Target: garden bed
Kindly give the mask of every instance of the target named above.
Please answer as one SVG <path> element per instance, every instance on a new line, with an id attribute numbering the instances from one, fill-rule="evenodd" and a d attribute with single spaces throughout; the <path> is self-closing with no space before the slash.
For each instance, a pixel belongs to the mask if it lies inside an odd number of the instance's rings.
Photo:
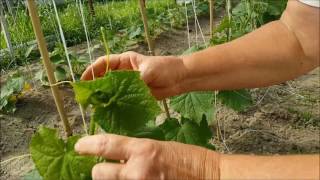
<path id="1" fill-rule="evenodd" d="M 319 68 L 293 81 L 267 88 L 251 90 L 254 100 L 254 105 L 245 112 L 238 113 L 225 107 L 218 107 L 217 119 L 219 123 L 212 127 L 215 136 L 211 140 L 219 152 L 230 153 L 261 154 L 292 154 L 319 153 L 320 149 L 319 139 L 320 95 Z M 1 162 L 8 160 L 13 157 L 21 157 L 1 164 L 1 179 L 15 179 L 19 178 L 34 168 L 30 158 L 28 149 L 28 145 L 32 135 L 37 129 L 39 125 L 43 125 L 51 127 L 61 127 L 58 129 L 63 129 L 58 121 L 59 117 L 51 94 L 50 89 L 38 85 L 31 91 L 27 92 L 17 104 L 17 111 L 13 114 L 0 114 L 1 128 Z M 160 55 L 179 54 L 189 47 L 186 38 L 187 34 L 185 29 L 173 29 L 172 31 L 161 34 L 156 40 L 156 54 Z M 81 116 L 72 91 L 69 87 L 65 86 L 60 89 L 64 97 L 64 103 L 70 121 L 75 131 L 81 131 Z M 209 22 L 207 17 L 200 19 L 200 23 L 208 41 L 209 38 Z M 140 44 L 131 50 L 146 54 L 148 48 L 144 45 Z M 79 45 L 69 49 L 78 52 L 84 52 L 85 45 Z M 195 43 L 195 34 L 193 29 L 193 22 L 190 22 L 192 42 Z M 40 63 L 32 63 L 31 67 L 37 69 L 41 68 Z M 94 55 L 97 57 L 104 54 L 103 50 L 97 50 Z M 216 132 L 218 126 L 221 130 L 221 136 L 217 139 Z"/>

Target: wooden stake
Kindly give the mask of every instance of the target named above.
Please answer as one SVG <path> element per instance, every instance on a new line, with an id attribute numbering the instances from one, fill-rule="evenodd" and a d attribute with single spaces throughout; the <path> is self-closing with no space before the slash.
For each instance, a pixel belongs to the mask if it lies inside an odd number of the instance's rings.
<path id="1" fill-rule="evenodd" d="M 146 9 L 144 0 L 139 0 L 140 4 L 140 8 L 141 16 L 143 21 L 145 34 L 145 37 L 148 45 L 149 55 L 155 55 L 153 43 L 152 43 L 149 32 L 148 24 L 146 12 Z"/>
<path id="2" fill-rule="evenodd" d="M 209 0 L 209 4 L 210 16 L 210 35 L 212 39 L 213 36 L 214 21 L 214 0 Z"/>
<path id="3" fill-rule="evenodd" d="M 231 22 L 232 17 L 231 14 L 231 2 L 230 0 L 226 0 L 226 7 L 227 15 L 229 22 L 230 24 Z M 227 36 L 228 41 L 230 41 L 232 36 L 232 30 L 231 26 L 229 26 Z"/>
<path id="4" fill-rule="evenodd" d="M 154 46 L 152 41 L 150 37 L 148 26 L 148 24 L 146 12 L 146 5 L 144 0 L 139 0 L 140 4 L 140 10 L 144 26 L 145 36 L 148 45 L 149 55 L 155 56 Z M 166 100 L 163 100 L 162 103 L 163 103 L 167 118 L 170 118 L 170 115 L 168 106 Z"/>
<path id="5" fill-rule="evenodd" d="M 146 5 L 145 0 L 142 0 L 144 8 L 145 7 L 146 9 Z"/>
<path id="6" fill-rule="evenodd" d="M 13 47 L 11 41 L 11 39 L 8 26 L 7 21 L 5 17 L 4 11 L 2 7 L 2 5 L 0 2 L 1 7 L 0 5 L 0 16 L 1 28 L 2 28 L 4 32 L 4 36 L 6 43 L 8 49 L 11 57 L 12 59 L 13 61 L 14 59 L 14 52 Z"/>
<path id="7" fill-rule="evenodd" d="M 34 31 L 37 41 L 39 48 L 47 74 L 48 78 L 50 84 L 54 84 L 57 82 L 56 81 L 50 59 L 49 60 L 49 55 L 44 37 L 41 27 L 40 20 L 37 12 L 37 8 L 34 0 L 27 0 L 27 3 L 32 23 Z M 72 131 L 68 121 L 66 113 L 64 110 L 62 99 L 61 97 L 57 86 L 51 86 L 52 95 L 53 95 L 55 103 L 61 119 L 63 123 L 65 131 L 67 136 L 71 136 L 72 135 Z"/>
<path id="8" fill-rule="evenodd" d="M 93 0 L 88 0 L 89 12 L 92 16 L 95 16 L 95 12 L 93 2 Z"/>

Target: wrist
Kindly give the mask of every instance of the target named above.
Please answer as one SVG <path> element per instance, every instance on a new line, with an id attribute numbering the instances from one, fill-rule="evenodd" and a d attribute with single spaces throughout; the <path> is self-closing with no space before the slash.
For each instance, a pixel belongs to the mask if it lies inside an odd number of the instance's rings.
<path id="1" fill-rule="evenodd" d="M 205 169 L 204 175 L 204 179 L 207 179 L 220 180 L 220 159 L 222 155 L 222 154 L 219 153 L 211 150 L 206 150 L 206 152 L 204 166 L 203 168 Z"/>
<path id="2" fill-rule="evenodd" d="M 189 75 L 188 69 L 186 67 L 184 63 L 184 58 L 181 56 L 166 56 L 166 60 L 169 59 L 174 60 L 170 62 L 177 62 L 168 64 L 168 67 L 172 73 L 173 77 L 172 75 L 171 78 L 175 77 L 175 85 L 179 88 L 177 88 L 175 93 L 173 94 L 177 95 L 182 94 L 188 92 L 188 90 L 184 84 L 187 80 Z"/>
<path id="3" fill-rule="evenodd" d="M 205 179 L 220 180 L 220 153 L 200 147 L 192 145 L 188 145 L 175 142 L 167 142 L 163 143 L 165 151 L 166 157 L 165 162 L 169 162 L 165 168 L 168 173 L 167 179 L 174 179 L 178 177 L 180 179 Z"/>
<path id="4" fill-rule="evenodd" d="M 192 65 L 193 61 L 194 63 L 192 55 L 181 55 L 183 56 L 179 56 L 180 60 L 182 61 L 184 74 L 183 78 L 179 83 L 182 93 L 184 93 L 192 91 L 197 89 L 196 87 L 195 89 L 196 82 L 198 78 L 196 77 L 198 76 L 194 73 L 193 64 Z"/>

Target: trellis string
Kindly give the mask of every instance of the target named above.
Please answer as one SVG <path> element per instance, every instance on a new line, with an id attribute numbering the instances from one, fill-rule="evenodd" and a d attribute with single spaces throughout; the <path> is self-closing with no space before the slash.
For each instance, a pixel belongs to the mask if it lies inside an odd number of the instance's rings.
<path id="1" fill-rule="evenodd" d="M 91 41 L 90 37 L 88 33 L 88 29 L 86 25 L 86 22 L 84 14 L 83 9 L 82 1 L 80 0 L 79 1 L 79 8 L 82 22 L 85 33 L 87 45 L 89 58 L 91 66 L 93 63 L 93 59 L 91 51 Z M 93 79 L 95 79 L 94 68 L 91 68 L 92 75 Z"/>
<path id="2" fill-rule="evenodd" d="M 73 82 L 75 82 L 75 78 L 70 59 L 68 51 L 64 34 L 62 28 L 60 20 L 56 6 L 55 1 L 56 0 L 52 0 L 53 5 L 56 17 L 57 20 L 60 33 L 61 39 L 62 42 L 64 47 L 65 53 L 67 60 L 71 75 Z M 87 125 L 85 121 L 85 117 L 84 112 L 82 106 L 78 103 L 80 111 L 83 124 L 84 128 L 86 134 L 88 134 L 87 129 Z"/>
<path id="3" fill-rule="evenodd" d="M 64 49 L 67 61 L 71 76 L 73 81 L 75 82 L 75 78 L 71 63 L 67 47 L 65 38 L 64 33 L 62 29 L 61 23 L 60 20 L 56 6 L 55 1 L 56 0 L 52 0 L 52 5 L 53 3 L 54 10 L 56 17 L 57 23 L 58 21 L 58 26 L 60 34 L 60 36 Z"/>
<path id="4" fill-rule="evenodd" d="M 196 1 L 194 0 L 192 0 L 192 4 L 193 8 L 195 21 L 196 37 L 196 41 L 198 40 L 197 27 L 199 28 L 200 33 L 203 40 L 203 42 L 207 48 L 206 42 L 203 31 L 202 30 L 201 26 L 198 19 L 196 9 Z"/>
<path id="5" fill-rule="evenodd" d="M 188 45 L 189 48 L 191 48 L 190 32 L 189 23 L 188 16 L 188 12 L 187 3 L 188 2 L 184 1 L 185 9 L 186 20 L 187 30 Z"/>

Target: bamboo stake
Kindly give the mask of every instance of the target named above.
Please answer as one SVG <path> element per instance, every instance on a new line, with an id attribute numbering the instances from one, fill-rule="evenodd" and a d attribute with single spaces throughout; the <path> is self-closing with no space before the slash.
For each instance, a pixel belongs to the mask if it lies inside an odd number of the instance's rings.
<path id="1" fill-rule="evenodd" d="M 146 9 L 146 5 L 145 0 L 142 0 L 143 5 Z"/>
<path id="2" fill-rule="evenodd" d="M 34 31 L 37 41 L 39 48 L 47 74 L 48 78 L 50 84 L 55 84 L 56 82 L 53 69 L 49 58 L 49 55 L 44 37 L 41 27 L 40 20 L 37 12 L 37 8 L 34 0 L 27 0 L 27 3 L 32 23 Z M 62 99 L 61 97 L 57 86 L 50 86 L 58 112 L 63 123 L 65 131 L 67 136 L 71 136 L 72 135 L 72 131 L 68 121 L 66 113 L 64 110 Z"/>
<path id="3" fill-rule="evenodd" d="M 4 32 L 4 36 L 6 43 L 8 49 L 12 60 L 14 60 L 14 52 L 13 47 L 11 41 L 11 39 L 8 26 L 7 21 L 5 17 L 3 7 L 2 9 L 2 4 L 0 3 L 1 7 L 0 5 L 0 18 L 1 28 L 2 28 Z"/>
<path id="4" fill-rule="evenodd" d="M 140 10 L 144 26 L 145 36 L 148 45 L 149 55 L 155 56 L 153 55 L 155 55 L 154 46 L 154 45 L 150 37 L 148 26 L 148 24 L 146 12 L 146 5 L 144 0 L 139 0 L 140 4 Z M 168 106 L 166 100 L 164 100 L 162 101 L 166 114 L 167 118 L 170 118 L 170 115 Z"/>
<path id="5" fill-rule="evenodd" d="M 227 15 L 229 23 L 231 23 L 232 16 L 231 15 L 231 2 L 230 0 L 226 0 L 226 5 Z M 228 31 L 228 36 L 227 34 L 228 40 L 229 41 L 230 41 L 232 36 L 232 30 L 231 26 L 229 26 Z"/>
<path id="6" fill-rule="evenodd" d="M 209 4 L 210 16 L 210 35 L 212 39 L 213 36 L 214 21 L 214 0 L 209 0 Z"/>
<path id="7" fill-rule="evenodd" d="M 140 10 L 144 26 L 145 36 L 148 46 L 149 54 L 151 55 L 155 55 L 153 43 L 152 43 L 149 32 L 148 24 L 146 12 L 146 8 L 144 0 L 139 0 L 140 4 Z"/>
<path id="8" fill-rule="evenodd" d="M 95 16 L 95 12 L 93 2 L 93 0 L 88 0 L 89 12 L 91 16 Z"/>

